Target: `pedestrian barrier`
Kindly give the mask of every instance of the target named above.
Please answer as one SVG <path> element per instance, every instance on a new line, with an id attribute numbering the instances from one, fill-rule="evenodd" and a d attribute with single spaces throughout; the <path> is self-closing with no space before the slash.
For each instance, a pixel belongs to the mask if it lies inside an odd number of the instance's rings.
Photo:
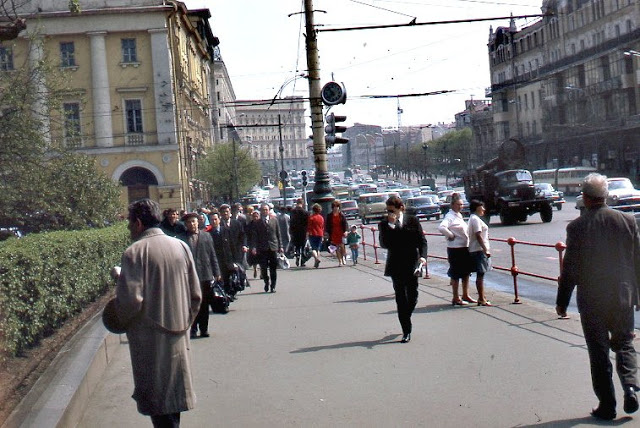
<path id="1" fill-rule="evenodd" d="M 564 252 L 566 249 L 566 244 L 560 241 L 555 244 L 548 244 L 523 241 L 511 237 L 507 239 L 499 238 L 490 238 L 490 241 L 500 242 L 508 244 L 510 249 L 511 266 L 507 267 L 503 266 L 493 265 L 493 269 L 509 272 L 513 278 L 514 296 L 513 304 L 521 304 L 518 292 L 518 275 L 523 275 L 533 277 L 550 281 L 559 282 L 559 275 L 555 277 L 531 272 L 524 271 L 519 269 L 516 263 L 516 245 L 524 245 L 548 248 L 553 248 L 558 252 L 559 268 L 560 273 L 562 269 Z M 371 247 L 373 250 L 375 264 L 380 264 L 378 253 L 378 248 L 382 248 L 376 242 L 376 236 L 378 229 L 374 226 L 366 226 L 362 224 L 355 225 L 360 228 L 362 237 L 361 244 L 363 251 L 363 259 L 367 261 L 367 247 Z M 448 257 L 434 254 L 427 254 L 428 258 L 447 260 Z M 436 236 L 441 237 L 441 234 L 423 232 L 425 236 Z M 365 230 L 369 231 L 371 235 L 371 241 L 367 240 Z M 424 276 L 428 278 L 428 270 Z"/>

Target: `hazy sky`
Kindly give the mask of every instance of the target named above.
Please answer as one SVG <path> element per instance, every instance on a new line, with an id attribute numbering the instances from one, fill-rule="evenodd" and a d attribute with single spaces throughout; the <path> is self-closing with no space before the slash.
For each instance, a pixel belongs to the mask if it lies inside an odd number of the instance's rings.
<path id="1" fill-rule="evenodd" d="M 334 107 L 331 111 L 348 117 L 346 124 L 360 123 L 398 127 L 397 102 L 396 98 L 385 100 L 367 99 L 365 95 L 392 95 L 452 90 L 456 93 L 434 96 L 400 99 L 402 126 L 454 121 L 454 113 L 464 110 L 464 99 L 484 98 L 485 90 L 490 84 L 487 47 L 490 26 L 508 26 L 508 20 L 373 30 L 319 33 L 318 40 L 323 83 L 333 79 L 346 85 L 348 96 L 347 104 Z M 220 49 L 238 99 L 272 99 L 284 82 L 298 74 L 307 72 L 304 34 L 304 18 L 303 14 L 287 15 L 303 11 L 303 0 L 185 0 L 189 8 L 209 8 L 212 14 L 211 25 L 214 33 L 220 40 Z M 314 0 L 314 9 L 326 11 L 315 13 L 315 22 L 327 28 L 409 23 L 415 16 L 418 23 L 435 21 L 499 17 L 540 13 L 541 0 Z M 307 79 L 299 79 L 284 88 L 282 95 L 309 96 Z M 518 28 L 534 21 L 516 20 Z"/>

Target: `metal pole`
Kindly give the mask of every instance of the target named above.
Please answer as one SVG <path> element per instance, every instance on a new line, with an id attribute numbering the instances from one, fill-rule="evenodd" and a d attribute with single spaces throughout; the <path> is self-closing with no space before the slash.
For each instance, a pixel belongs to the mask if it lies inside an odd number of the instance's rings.
<path id="1" fill-rule="evenodd" d="M 316 170 L 313 201 L 321 204 L 325 213 L 329 212 L 330 203 L 334 200 L 331 190 L 330 182 L 328 172 L 327 155 L 327 151 L 324 139 L 324 126 L 322 101 L 320 95 L 321 91 L 320 80 L 320 67 L 317 43 L 317 32 L 314 25 L 314 13 L 312 0 L 304 0 L 304 6 L 306 29 L 306 48 L 309 88 L 309 94 L 311 114 L 313 144 L 314 162 Z"/>
<path id="2" fill-rule="evenodd" d="M 232 140 L 233 162 L 233 176 L 235 195 L 235 200 L 232 193 L 231 204 L 236 200 L 239 200 L 239 196 L 238 173 L 238 163 L 236 147 L 236 142 L 237 132 L 234 127 L 235 134 Z"/>
<path id="3" fill-rule="evenodd" d="M 286 193 L 287 181 L 285 177 L 284 159 L 283 156 L 284 150 L 282 136 L 282 125 L 281 116 L 282 115 L 278 114 L 279 141 L 279 149 L 281 166 L 281 170 L 280 175 L 283 191 L 283 208 L 286 209 L 286 201 L 287 197 Z"/>

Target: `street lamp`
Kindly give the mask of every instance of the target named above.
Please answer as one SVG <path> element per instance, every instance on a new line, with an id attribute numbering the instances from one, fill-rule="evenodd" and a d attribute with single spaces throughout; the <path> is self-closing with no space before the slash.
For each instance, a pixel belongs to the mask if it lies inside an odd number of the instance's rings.
<path id="1" fill-rule="evenodd" d="M 423 173 L 423 180 L 426 180 L 427 176 L 427 152 L 429 148 L 429 145 L 425 142 L 426 143 L 422 143 L 422 147 L 424 156 Z"/>

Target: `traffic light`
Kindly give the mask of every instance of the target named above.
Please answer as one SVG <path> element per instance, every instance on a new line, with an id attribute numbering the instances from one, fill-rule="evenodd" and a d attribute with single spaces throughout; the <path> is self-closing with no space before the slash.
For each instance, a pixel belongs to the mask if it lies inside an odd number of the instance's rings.
<path id="1" fill-rule="evenodd" d="M 346 131 L 348 127 L 336 125 L 336 123 L 342 122 L 346 121 L 346 116 L 341 116 L 335 115 L 332 113 L 325 117 L 327 125 L 325 127 L 325 139 L 326 147 L 331 148 L 335 144 L 347 144 L 349 140 L 340 136 L 336 136 L 336 133 L 342 133 Z"/>
<path id="2" fill-rule="evenodd" d="M 302 181 L 302 186 L 305 187 L 308 185 L 308 177 L 306 169 L 301 171 Z"/>

